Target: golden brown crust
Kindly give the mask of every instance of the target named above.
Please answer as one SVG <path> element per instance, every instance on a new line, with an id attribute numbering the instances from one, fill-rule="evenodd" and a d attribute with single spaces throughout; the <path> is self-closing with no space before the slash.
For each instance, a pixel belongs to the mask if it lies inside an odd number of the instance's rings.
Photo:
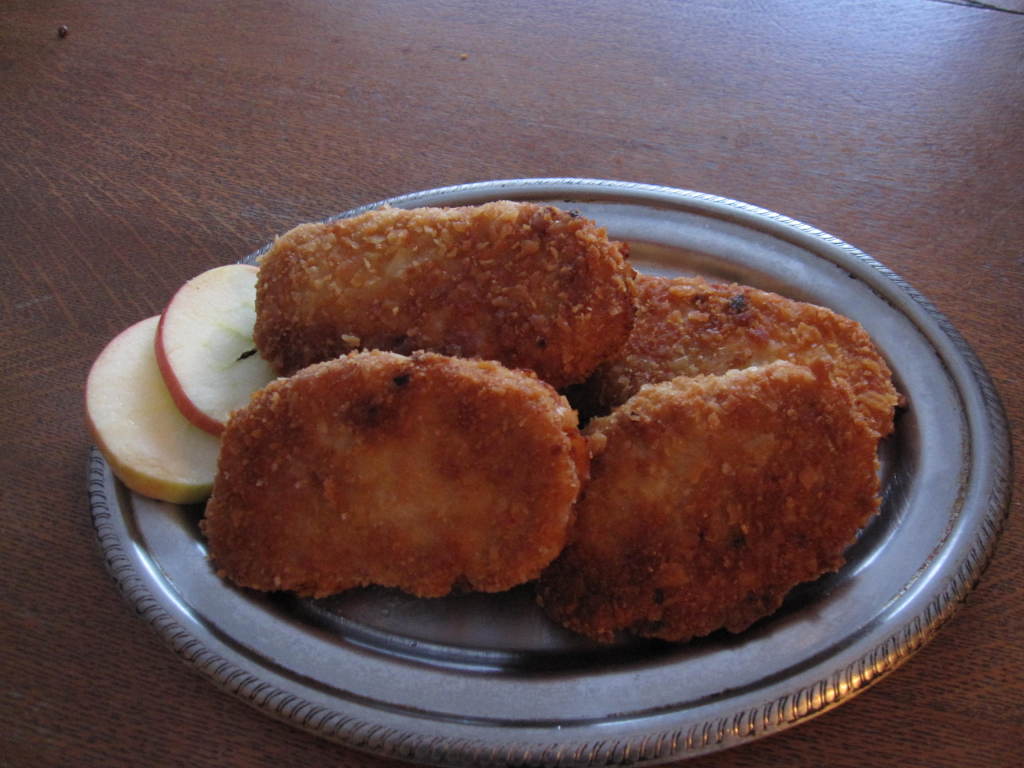
<path id="1" fill-rule="evenodd" d="M 263 590 L 293 590 L 301 595 L 323 596 L 368 583 L 397 587 L 419 596 L 440 596 L 458 585 L 484 591 L 501 591 L 533 578 L 562 550 L 580 484 L 587 471 L 587 455 L 574 412 L 551 387 L 527 372 L 509 370 L 494 362 L 459 360 L 425 352 L 410 356 L 368 351 L 312 366 L 287 379 L 278 379 L 256 394 L 249 405 L 233 414 L 223 434 L 218 473 L 203 525 L 212 558 L 222 575 L 240 585 Z"/>
<path id="2" fill-rule="evenodd" d="M 593 420 L 585 431 L 592 450 L 592 477 L 577 505 L 577 518 L 566 550 L 543 574 L 538 586 L 539 601 L 557 622 L 601 641 L 610 641 L 618 629 L 678 642 L 722 628 L 737 632 L 776 610 L 791 587 L 840 567 L 846 547 L 879 506 L 875 432 L 853 408 L 849 388 L 835 383 L 824 361 L 813 362 L 814 370 L 782 361 L 714 376 L 684 377 L 645 387 L 610 416 Z"/>
<path id="3" fill-rule="evenodd" d="M 548 206 L 504 201 L 469 207 L 404 209 L 384 208 L 326 224 L 304 224 L 283 235 L 262 258 L 257 293 L 256 342 L 261 354 L 283 375 L 360 347 L 407 353 L 422 349 L 453 355 L 497 360 L 511 367 L 530 369 L 557 388 L 585 379 L 599 363 L 619 350 L 633 325 L 634 272 L 625 261 L 626 245 L 608 240 L 603 229 L 583 217 Z"/>
<path id="4" fill-rule="evenodd" d="M 792 300 L 747 286 L 708 282 L 698 277 L 674 278 L 642 275 L 637 278 L 638 300 L 634 329 L 620 353 L 602 365 L 585 387 L 580 407 L 603 412 L 624 402 L 644 385 L 677 377 L 716 374 L 782 359 L 803 365 L 824 354 L 833 361 L 833 374 L 851 384 L 857 409 L 866 416 L 881 437 L 892 432 L 894 409 L 901 399 L 892 383 L 891 372 L 864 329 L 854 321 L 822 307 Z"/>

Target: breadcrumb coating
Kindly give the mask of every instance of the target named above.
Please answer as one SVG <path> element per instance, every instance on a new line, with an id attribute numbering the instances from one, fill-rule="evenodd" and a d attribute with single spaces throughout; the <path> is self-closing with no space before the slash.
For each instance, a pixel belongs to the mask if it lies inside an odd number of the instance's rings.
<path id="1" fill-rule="evenodd" d="M 822 355 L 833 360 L 832 373 L 850 384 L 857 407 L 881 437 L 893 430 L 894 409 L 902 400 L 893 385 L 891 371 L 860 324 L 831 310 L 739 284 L 712 283 L 698 277 L 668 278 L 640 274 L 637 281 L 638 297 L 634 329 L 621 351 L 601 366 L 584 388 L 577 405 L 583 410 L 606 412 L 634 395 L 643 385 L 679 377 L 716 374 L 782 359 L 803 365 Z"/>
<path id="2" fill-rule="evenodd" d="M 608 240 L 605 231 L 586 218 L 550 206 L 502 201 L 471 207 L 402 209 L 384 207 L 350 219 L 300 225 L 276 240 L 260 262 L 255 339 L 260 352 L 282 375 L 356 349 L 383 349 L 405 354 L 418 350 L 501 361 L 509 367 L 529 369 L 558 389 L 584 379 L 603 361 L 620 350 L 633 323 L 634 273 L 626 261 L 627 246 Z"/>
<path id="3" fill-rule="evenodd" d="M 607 643 L 621 630 L 678 642 L 723 628 L 736 633 L 777 609 L 790 588 L 839 568 L 859 529 L 879 510 L 877 434 L 853 408 L 850 388 L 836 380 L 823 359 L 810 368 L 780 361 L 714 376 L 682 377 L 645 387 L 609 416 L 593 420 L 585 431 L 592 453 L 591 478 L 577 505 L 577 517 L 565 552 L 541 575 L 537 598 L 552 618 L 569 628 Z"/>
<path id="4" fill-rule="evenodd" d="M 224 431 L 217 476 L 202 526 L 218 573 L 239 585 L 261 590 L 291 590 L 301 595 L 318 597 L 369 584 L 397 587 L 417 596 L 441 596 L 456 588 L 499 592 L 534 578 L 563 548 L 577 493 L 587 473 L 588 457 L 574 411 L 551 387 L 528 372 L 510 370 L 494 362 L 461 360 L 425 352 L 408 357 L 380 351 L 357 353 L 306 368 L 289 379 L 279 379 L 255 394 L 250 404 L 232 415 Z"/>

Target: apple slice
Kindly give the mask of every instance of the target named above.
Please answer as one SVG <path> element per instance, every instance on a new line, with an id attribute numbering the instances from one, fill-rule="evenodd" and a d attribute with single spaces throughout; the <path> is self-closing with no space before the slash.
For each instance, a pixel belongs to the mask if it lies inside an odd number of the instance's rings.
<path id="1" fill-rule="evenodd" d="M 275 375 L 269 364 L 256 352 L 253 338 L 257 268 L 249 265 L 233 264 L 208 270 L 185 283 L 172 298 L 161 318 L 155 346 L 158 364 L 174 402 L 189 421 L 213 435 L 221 434 L 230 412 L 247 404 L 252 393 L 274 379 Z"/>
<path id="2" fill-rule="evenodd" d="M 94 362 L 86 381 L 86 413 L 88 425 L 99 448 L 107 459 L 115 475 L 129 488 L 145 496 L 176 503 L 192 503 L 204 500 L 210 493 L 217 465 L 219 440 L 198 428 L 185 419 L 170 396 L 156 361 L 154 346 L 159 317 L 154 316 L 133 325 L 114 338 Z"/>

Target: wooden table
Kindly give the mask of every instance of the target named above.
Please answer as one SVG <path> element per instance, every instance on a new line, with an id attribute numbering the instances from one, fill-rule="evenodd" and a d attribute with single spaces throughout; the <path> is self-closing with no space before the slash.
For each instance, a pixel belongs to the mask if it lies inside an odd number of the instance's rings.
<path id="1" fill-rule="evenodd" d="M 292 224 L 411 190 L 484 179 L 538 176 L 617 178 L 701 190 L 757 204 L 807 222 L 865 249 L 929 297 L 974 346 L 1002 394 L 1020 450 L 1024 424 L 1024 365 L 1021 358 L 1024 263 L 1024 4 L 912 0 L 870 2 L 506 3 L 309 0 L 135 3 L 99 0 L 88 3 L 5 2 L 0 15 L 0 232 L 4 277 L 0 295 L 0 495 L 0 765 L 382 765 L 388 763 L 310 737 L 242 705 L 188 670 L 125 606 L 97 555 L 84 482 L 90 440 L 83 421 L 83 381 L 93 359 L 117 330 L 159 311 L 180 283 L 208 267 L 236 260 Z M 840 708 L 790 731 L 693 762 L 702 766 L 1011 766 L 1024 758 L 1024 532 L 1019 471 L 1014 504 L 994 561 L 962 610 L 909 663 Z"/>

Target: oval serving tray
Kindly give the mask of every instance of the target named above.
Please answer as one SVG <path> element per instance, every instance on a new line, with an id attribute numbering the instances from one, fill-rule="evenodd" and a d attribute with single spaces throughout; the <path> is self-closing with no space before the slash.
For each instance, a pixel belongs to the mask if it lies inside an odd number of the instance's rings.
<path id="1" fill-rule="evenodd" d="M 497 199 L 538 201 L 576 210 L 605 226 L 612 238 L 629 241 L 637 269 L 666 275 L 697 274 L 740 282 L 832 308 L 863 323 L 890 365 L 908 406 L 898 413 L 895 433 L 882 444 L 883 508 L 848 551 L 844 569 L 792 591 L 781 610 L 738 636 L 720 633 L 681 646 L 641 640 L 600 647 L 552 625 L 534 605 L 529 585 L 500 595 L 466 595 L 426 601 L 384 589 L 364 589 L 317 601 L 237 590 L 212 573 L 198 527 L 203 508 L 174 506 L 135 495 L 117 481 L 96 449 L 91 455 L 89 489 L 94 521 L 107 565 L 124 596 L 172 648 L 216 685 L 268 714 L 328 739 L 377 754 L 433 764 L 619 765 L 662 762 L 718 750 L 795 725 L 840 704 L 898 666 L 934 634 L 976 582 L 991 556 L 1010 498 L 1010 446 L 1005 416 L 988 376 L 968 346 L 943 316 L 902 280 L 858 249 L 798 221 L 746 204 L 701 193 L 637 184 L 583 179 L 528 179 L 475 183 L 406 195 L 383 202 L 402 207 L 475 204 Z"/>

